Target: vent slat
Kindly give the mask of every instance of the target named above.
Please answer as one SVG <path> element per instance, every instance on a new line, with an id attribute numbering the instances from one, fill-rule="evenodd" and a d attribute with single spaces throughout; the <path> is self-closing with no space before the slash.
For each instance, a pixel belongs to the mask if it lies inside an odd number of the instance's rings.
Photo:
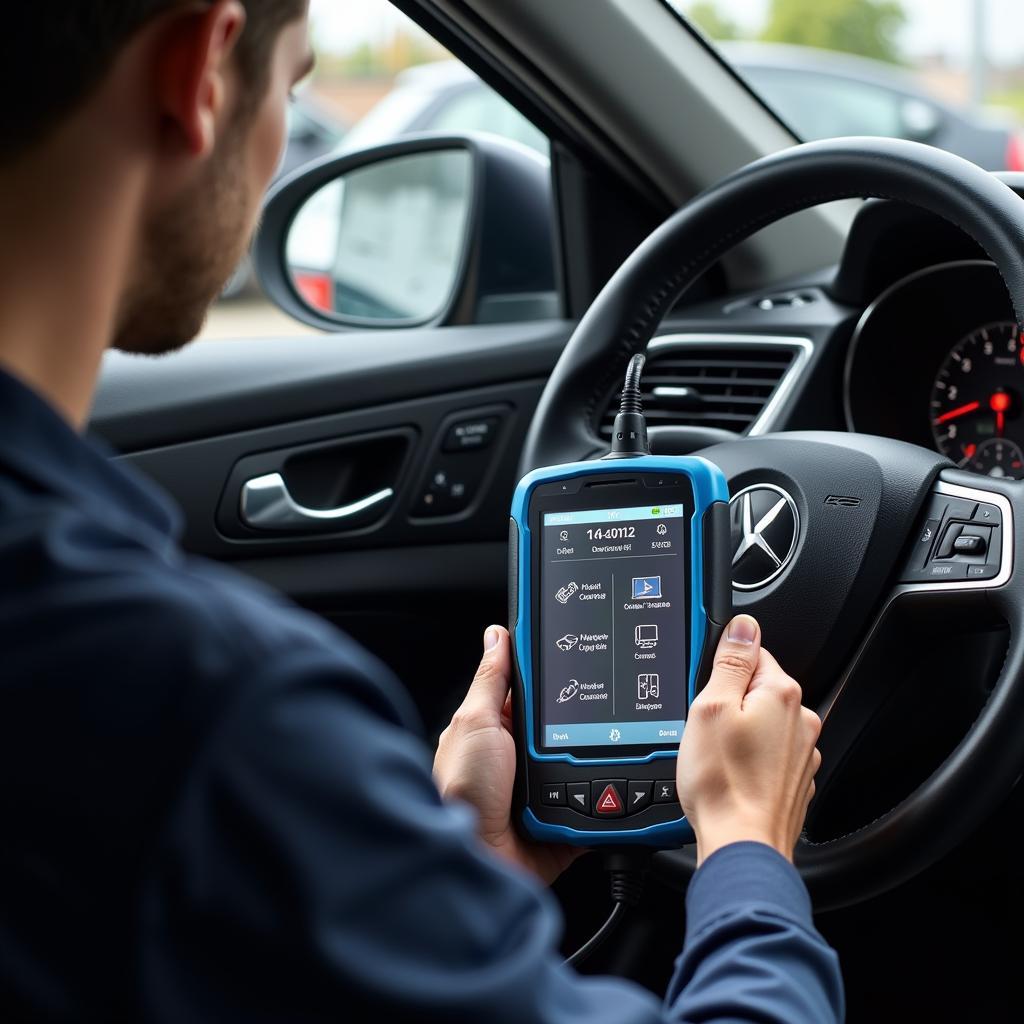
<path id="1" fill-rule="evenodd" d="M 737 348 L 695 345 L 650 354 L 643 378 L 643 401 L 649 424 L 658 426 L 689 425 L 720 428 L 743 434 L 760 415 L 795 360 L 793 348 L 768 349 L 761 347 L 746 349 L 736 343 Z M 603 439 L 610 439 L 620 395 L 617 390 L 609 399 L 599 430 Z M 655 397 L 652 390 L 657 387 L 688 388 L 694 393 L 692 397 Z"/>

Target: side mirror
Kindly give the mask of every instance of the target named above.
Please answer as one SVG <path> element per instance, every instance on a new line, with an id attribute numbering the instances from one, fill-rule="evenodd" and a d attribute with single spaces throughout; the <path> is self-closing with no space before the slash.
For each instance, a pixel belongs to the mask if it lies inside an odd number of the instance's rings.
<path id="1" fill-rule="evenodd" d="M 268 199 L 254 252 L 256 270 L 269 297 L 286 312 L 309 325 L 329 330 L 406 327 L 535 319 L 560 315 L 554 260 L 554 212 L 549 162 L 537 153 L 495 136 L 416 136 L 365 151 L 325 159 L 303 168 L 277 185 Z"/>

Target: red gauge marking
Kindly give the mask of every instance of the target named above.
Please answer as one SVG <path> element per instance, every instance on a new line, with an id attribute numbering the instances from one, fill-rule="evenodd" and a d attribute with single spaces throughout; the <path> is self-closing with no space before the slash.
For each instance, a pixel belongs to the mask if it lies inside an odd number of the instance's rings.
<path id="1" fill-rule="evenodd" d="M 974 443 L 969 443 L 962 446 L 963 455 L 968 459 L 973 458 L 977 450 L 977 445 Z"/>
<path id="2" fill-rule="evenodd" d="M 938 425 L 972 412 L 980 408 L 980 402 L 975 401 L 956 408 L 945 413 L 934 420 L 934 425 Z"/>

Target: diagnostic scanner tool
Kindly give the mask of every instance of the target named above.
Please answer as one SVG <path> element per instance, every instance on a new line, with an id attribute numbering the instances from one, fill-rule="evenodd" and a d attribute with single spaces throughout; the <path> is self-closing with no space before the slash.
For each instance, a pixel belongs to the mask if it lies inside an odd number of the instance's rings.
<path id="1" fill-rule="evenodd" d="M 676 759 L 689 705 L 708 678 L 717 641 L 731 613 L 730 532 L 727 483 L 719 468 L 699 457 L 650 456 L 639 396 L 642 355 L 631 361 L 610 455 L 602 460 L 561 465 L 532 472 L 521 481 L 514 496 L 510 529 L 510 615 L 514 657 L 513 705 L 517 738 L 516 816 L 521 829 L 536 839 L 588 846 L 637 843 L 652 846 L 674 846 L 694 841 L 676 794 Z"/>

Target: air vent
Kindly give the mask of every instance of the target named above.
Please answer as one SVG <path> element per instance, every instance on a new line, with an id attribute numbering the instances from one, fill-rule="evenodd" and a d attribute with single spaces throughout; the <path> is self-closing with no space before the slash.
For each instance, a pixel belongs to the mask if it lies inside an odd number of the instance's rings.
<path id="1" fill-rule="evenodd" d="M 810 347 L 804 339 L 762 341 L 743 338 L 724 340 L 666 337 L 651 343 L 643 378 L 643 402 L 649 426 L 694 426 L 724 429 L 737 433 L 747 433 L 759 418 L 788 375 L 806 358 Z M 608 400 L 600 425 L 600 437 L 610 441 L 619 399 L 617 391 Z"/>

